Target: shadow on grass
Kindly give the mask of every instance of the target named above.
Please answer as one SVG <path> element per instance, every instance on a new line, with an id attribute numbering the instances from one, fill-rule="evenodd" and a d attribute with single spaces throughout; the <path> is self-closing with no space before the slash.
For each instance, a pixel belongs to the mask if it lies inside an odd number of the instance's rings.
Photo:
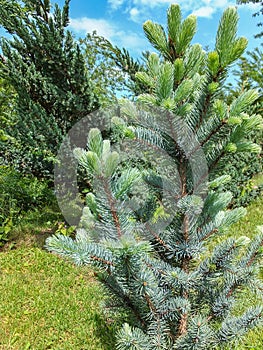
<path id="1" fill-rule="evenodd" d="M 113 320 L 105 320 L 101 315 L 97 314 L 94 315 L 94 320 L 96 325 L 94 330 L 95 336 L 99 339 L 105 350 L 110 350 L 115 349 L 116 341 L 116 337 L 115 337 L 118 326 Z"/>

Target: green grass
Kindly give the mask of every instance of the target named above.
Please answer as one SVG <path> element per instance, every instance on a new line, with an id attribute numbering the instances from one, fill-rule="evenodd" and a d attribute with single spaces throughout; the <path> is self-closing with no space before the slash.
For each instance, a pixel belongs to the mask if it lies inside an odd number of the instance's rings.
<path id="1" fill-rule="evenodd" d="M 61 259 L 38 248 L 30 248 L 22 247 L 18 249 L 0 253 L 0 294 L 1 298 L 0 309 L 0 350 L 24 350 L 28 349 L 41 350 L 47 349 L 58 350 L 88 349 L 93 350 L 112 350 L 114 341 L 113 325 L 108 325 L 102 314 L 100 306 L 103 296 L 98 284 L 94 281 L 90 272 L 86 269 L 80 269 Z"/>
<path id="2" fill-rule="evenodd" d="M 48 349 L 57 350 L 114 350 L 114 335 L 118 326 L 117 322 L 113 322 L 103 314 L 101 304 L 104 297 L 101 288 L 93 278 L 92 272 L 87 268 L 79 268 L 64 260 L 47 252 L 40 248 L 51 229 L 50 223 L 46 223 L 40 218 L 37 225 L 33 226 L 33 222 L 37 223 L 32 212 L 15 231 L 16 244 L 7 245 L 6 249 L 0 253 L 0 350 L 44 350 Z M 256 201 L 249 206 L 247 216 L 237 224 L 232 226 L 229 235 L 238 236 L 245 235 L 252 238 L 255 233 L 256 226 L 262 224 L 262 214 L 263 198 Z M 249 333 L 244 339 L 243 343 L 235 349 L 239 350 L 263 350 L 262 328 Z M 253 304 L 254 300 L 250 294 L 243 292 L 240 309 L 244 309 L 249 305 Z M 10 250 L 11 246 L 17 249 Z"/>
<path id="3" fill-rule="evenodd" d="M 254 201 L 248 206 L 247 211 L 247 215 L 237 223 L 231 227 L 229 234 L 237 237 L 241 235 L 244 235 L 250 238 L 252 238 L 255 234 L 257 225 L 258 226 L 263 225 L 263 218 L 262 214 L 263 210 L 263 197 L 259 197 L 258 199 Z"/>
<path id="4" fill-rule="evenodd" d="M 18 221 L 12 228 L 9 234 L 9 240 L 8 245 L 9 247 L 32 246 L 41 248 L 44 246 L 46 238 L 57 230 L 58 222 L 63 222 L 63 217 L 57 208 L 53 208 L 50 206 L 44 206 L 41 210 L 38 208 L 34 210 L 30 210 L 24 213 Z"/>
<path id="5" fill-rule="evenodd" d="M 263 197 L 260 197 L 249 205 L 247 209 L 247 215 L 237 223 L 232 226 L 227 236 L 237 237 L 246 236 L 252 239 L 257 232 L 257 226 L 263 225 L 263 218 L 262 214 L 263 210 Z M 249 332 L 244 338 L 242 344 L 237 346 L 236 348 L 233 347 L 229 349 L 242 350 L 248 349 L 253 350 L 263 350 L 263 327 L 261 327 L 256 329 Z M 243 291 L 240 298 L 240 310 L 244 311 L 247 307 L 256 304 L 260 303 L 259 299 L 256 300 L 254 295 L 246 291 Z M 261 276 L 263 279 L 263 270 L 261 270 Z"/>
<path id="6" fill-rule="evenodd" d="M 263 196 L 250 205 L 248 209 L 248 213 L 246 217 L 245 217 L 239 222 L 232 227 L 232 232 L 240 233 L 240 235 L 245 235 L 251 238 L 255 232 L 258 225 L 263 225 L 263 218 L 262 214 L 263 210 Z M 244 340 L 244 349 L 259 350 L 263 350 L 263 326 L 254 331 L 251 331 L 248 335 Z M 263 279 L 263 270 L 261 267 L 261 276 Z M 246 297 L 244 294 L 244 303 L 246 303 Z M 261 179 L 262 182 L 262 176 Z"/>

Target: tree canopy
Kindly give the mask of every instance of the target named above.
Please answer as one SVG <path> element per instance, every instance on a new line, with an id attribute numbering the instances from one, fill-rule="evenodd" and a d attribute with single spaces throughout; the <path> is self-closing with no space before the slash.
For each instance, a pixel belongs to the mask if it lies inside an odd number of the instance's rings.
<path id="1" fill-rule="evenodd" d="M 263 14 L 263 1 L 261 0 L 237 0 L 237 3 L 240 4 L 249 4 L 247 3 L 259 4 L 261 7 L 258 11 L 253 14 L 254 17 L 262 16 Z M 259 33 L 255 34 L 255 38 L 262 38 L 263 36 L 263 31 L 262 29 Z M 257 27 L 261 27 L 263 26 L 263 22 L 261 21 L 259 21 L 257 25 L 259 26 Z"/>

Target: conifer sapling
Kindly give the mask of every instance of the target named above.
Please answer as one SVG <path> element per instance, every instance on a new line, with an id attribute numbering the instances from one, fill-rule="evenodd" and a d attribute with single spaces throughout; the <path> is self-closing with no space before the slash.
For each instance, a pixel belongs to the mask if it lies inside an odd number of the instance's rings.
<path id="1" fill-rule="evenodd" d="M 224 166 L 224 159 L 231 152 L 259 152 L 259 146 L 245 139 L 254 128 L 262 128 L 262 118 L 258 115 L 247 115 L 248 108 L 258 97 L 257 91 L 250 90 L 241 94 L 229 105 L 219 97 L 229 68 L 243 54 L 248 40 L 236 37 L 238 18 L 236 9 L 232 7 L 225 10 L 219 24 L 214 51 L 205 52 L 199 44 L 190 44 L 196 31 L 196 18 L 192 15 L 183 20 L 179 5 L 170 5 L 167 17 L 167 32 L 158 24 L 148 21 L 144 25 L 145 34 L 158 53 L 151 53 L 148 58 L 146 71 L 137 73 L 137 79 L 147 87 L 135 104 L 124 99 L 117 108 L 102 113 L 103 118 L 107 115 L 111 140 L 103 139 L 104 129 L 93 127 L 89 130 L 86 148 L 79 147 L 68 137 L 69 151 L 73 153 L 80 166 L 86 170 L 90 185 L 75 239 L 56 234 L 46 241 L 49 250 L 71 259 L 78 265 L 92 264 L 99 270 L 98 277 L 108 292 L 112 307 L 123 308 L 127 313 L 127 321 L 117 335 L 117 349 L 211 349 L 238 341 L 248 330 L 262 322 L 262 306 L 251 307 L 240 314 L 234 313 L 238 302 L 238 292 L 248 287 L 260 297 L 263 285 L 258 277 L 258 263 L 262 256 L 263 230 L 251 242 L 245 237 L 223 238 L 229 226 L 245 214 L 245 209 L 241 208 L 230 210 L 225 209 L 231 200 L 231 192 L 222 192 L 221 187 L 227 181 L 232 181 L 228 175 L 217 176 Z M 213 237 L 220 237 L 220 242 Z"/>

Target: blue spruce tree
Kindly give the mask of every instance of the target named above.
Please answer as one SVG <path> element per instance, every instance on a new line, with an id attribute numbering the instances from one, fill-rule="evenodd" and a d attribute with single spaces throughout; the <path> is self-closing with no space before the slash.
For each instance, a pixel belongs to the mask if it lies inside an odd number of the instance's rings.
<path id="1" fill-rule="evenodd" d="M 110 121 L 112 140 L 103 139 L 104 132 L 96 127 L 89 129 L 87 148 L 75 147 L 73 140 L 70 147 L 80 166 L 86 170 L 90 185 L 75 239 L 60 235 L 54 235 L 47 240 L 48 249 L 72 260 L 79 265 L 92 264 L 98 271 L 97 276 L 107 290 L 112 307 L 124 308 L 127 313 L 127 321 L 117 335 L 117 350 L 152 349 L 211 349 L 239 341 L 244 334 L 262 321 L 262 305 L 249 308 L 241 314 L 235 314 L 239 292 L 248 287 L 259 297 L 262 293 L 262 284 L 258 276 L 258 263 L 262 255 L 263 234 L 262 230 L 250 243 L 246 237 L 222 238 L 229 226 L 240 219 L 246 213 L 244 208 L 226 209 L 231 200 L 231 193 L 222 191 L 223 184 L 232 179 L 227 175 L 219 176 L 229 154 L 239 152 L 260 152 L 260 147 L 246 139 L 253 129 L 262 127 L 262 118 L 256 114 L 248 115 L 249 106 L 259 97 L 256 90 L 245 91 L 228 105 L 220 97 L 228 69 L 243 53 L 248 40 L 236 37 L 238 16 L 235 8 L 228 8 L 224 13 L 219 24 L 214 52 L 205 52 L 199 44 L 190 44 L 196 31 L 196 19 L 193 15 L 182 20 L 179 5 L 170 5 L 167 18 L 167 32 L 158 24 L 148 21 L 144 25 L 145 34 L 158 53 L 149 54 L 146 71 L 136 73 L 138 81 L 147 86 L 146 93 L 139 96 L 137 102 L 121 101 Z"/>

